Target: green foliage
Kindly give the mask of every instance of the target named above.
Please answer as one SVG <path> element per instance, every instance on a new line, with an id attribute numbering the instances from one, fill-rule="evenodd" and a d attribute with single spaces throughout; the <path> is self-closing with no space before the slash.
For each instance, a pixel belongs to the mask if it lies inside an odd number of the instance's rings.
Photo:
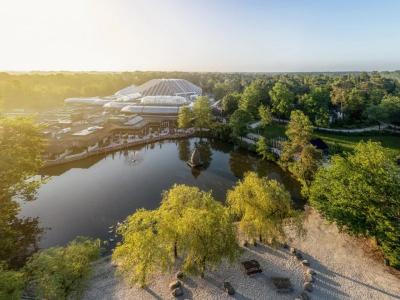
<path id="1" fill-rule="evenodd" d="M 169 190 L 163 193 L 162 202 L 159 209 L 152 211 L 140 210 L 128 218 L 119 229 L 123 239 L 122 243 L 114 251 L 113 258 L 118 265 L 119 272 L 128 278 L 132 282 L 138 283 L 142 286 L 146 285 L 153 274 L 157 272 L 163 272 L 170 270 L 179 254 L 181 258 L 183 270 L 187 273 L 204 276 L 205 269 L 216 267 L 223 259 L 234 260 L 239 254 L 239 248 L 236 242 L 235 230 L 231 217 L 225 208 L 211 196 L 211 192 L 204 192 L 195 187 L 191 187 L 183 185 L 176 185 Z"/>
<path id="2" fill-rule="evenodd" d="M 231 93 L 224 96 L 221 103 L 222 110 L 224 114 L 224 115 L 229 116 L 234 113 L 234 111 L 238 109 L 239 102 L 241 98 L 241 94 L 237 93 Z"/>
<path id="3" fill-rule="evenodd" d="M 313 180 L 315 175 L 319 168 L 322 164 L 322 155 L 321 151 L 317 150 L 312 144 L 306 144 L 301 151 L 297 159 L 293 163 L 289 165 L 289 170 L 302 184 L 303 189 L 302 190 L 303 195 L 305 196 L 308 194 L 308 190 Z"/>
<path id="4" fill-rule="evenodd" d="M 300 104 L 302 105 L 304 113 L 312 120 L 316 126 L 325 127 L 329 126 L 329 105 L 331 101 L 330 99 L 330 95 L 329 91 L 325 88 L 319 87 L 315 87 L 317 88 L 312 89 L 310 93 L 303 95 L 300 99 Z"/>
<path id="5" fill-rule="evenodd" d="M 178 121 L 178 127 L 181 128 L 187 128 L 191 127 L 192 119 L 192 113 L 189 107 L 188 106 L 184 106 L 180 108 L 177 123 Z"/>
<path id="6" fill-rule="evenodd" d="M 149 211 L 141 208 L 128 218 L 118 229 L 118 233 L 121 234 L 123 240 L 121 245 L 117 246 L 113 254 L 113 260 L 117 263 L 119 274 L 123 275 L 131 283 L 137 283 L 141 286 L 145 286 L 149 281 L 151 275 L 160 270 L 167 270 L 172 264 L 172 257 L 163 236 L 160 234 L 159 215 L 158 211 Z"/>
<path id="7" fill-rule="evenodd" d="M 367 113 L 370 119 L 381 121 L 389 123 L 400 123 L 400 96 L 386 95 L 382 100 L 379 105 L 373 105 L 368 108 Z"/>
<path id="8" fill-rule="evenodd" d="M 239 109 L 247 112 L 253 117 L 257 117 L 258 107 L 262 104 L 266 104 L 268 101 L 268 95 L 265 82 L 261 80 L 256 80 L 249 84 L 245 89 L 241 97 L 239 104 Z"/>
<path id="9" fill-rule="evenodd" d="M 353 234 L 376 238 L 380 245 L 385 255 L 389 260 L 392 266 L 400 267 L 400 232 L 399 228 L 400 186 L 400 169 L 395 163 L 393 157 L 389 155 L 379 143 L 373 142 L 361 142 L 356 146 L 354 154 L 349 154 L 345 157 L 337 156 L 332 157 L 330 166 L 326 168 L 321 168 L 317 173 L 310 189 L 310 203 L 329 220 L 335 222 L 341 228 Z"/>
<path id="10" fill-rule="evenodd" d="M 273 161 L 277 160 L 276 159 L 275 154 L 271 152 L 271 150 L 267 143 L 266 138 L 262 136 L 262 137 L 259 138 L 256 144 L 256 152 L 261 156 L 263 160 L 267 159 Z"/>
<path id="11" fill-rule="evenodd" d="M 258 110 L 258 113 L 260 118 L 261 124 L 263 127 L 267 126 L 271 124 L 273 120 L 272 112 L 271 112 L 270 108 L 263 105 L 261 105 Z"/>
<path id="12" fill-rule="evenodd" d="M 53 299 L 58 299 L 79 298 L 84 288 L 90 273 L 91 267 L 90 263 L 98 258 L 100 253 L 100 241 L 87 239 L 88 238 L 79 237 L 72 241 L 65 247 L 56 247 L 47 249 L 34 254 L 29 260 L 25 268 L 29 281 L 33 284 L 35 292 L 38 298 Z"/>
<path id="13" fill-rule="evenodd" d="M 232 114 L 232 115 L 229 120 L 229 126 L 231 127 L 232 133 L 232 134 L 235 138 L 245 136 L 248 131 L 248 126 L 252 119 L 251 115 L 246 111 L 239 109 Z"/>
<path id="14" fill-rule="evenodd" d="M 15 271 L 6 269 L 5 265 L 0 263 L 0 300 L 16 300 L 21 299 L 25 285 L 25 280 L 23 272 Z"/>
<path id="15" fill-rule="evenodd" d="M 196 99 L 194 103 L 193 110 L 194 123 L 195 127 L 200 128 L 200 130 L 204 128 L 211 128 L 212 124 L 213 124 L 213 120 L 211 108 L 208 97 L 204 96 L 201 96 Z"/>
<path id="16" fill-rule="evenodd" d="M 34 200 L 35 192 L 41 182 L 33 177 L 36 174 L 42 163 L 41 158 L 41 153 L 43 149 L 43 142 L 40 133 L 40 129 L 31 118 L 0 118 L 0 241 L 0 261 L 4 261 L 11 267 L 19 267 L 23 265 L 27 257 L 37 249 L 37 240 L 41 231 L 38 226 L 38 220 L 35 218 L 23 218 L 19 217 L 20 205 L 14 200 L 17 198 L 25 200 Z"/>
<path id="17" fill-rule="evenodd" d="M 289 116 L 294 104 L 295 96 L 293 93 L 286 84 L 283 83 L 278 81 L 273 87 L 269 94 L 271 98 L 272 106 L 272 111 L 275 113 L 279 116 L 285 117 Z"/>
<path id="18" fill-rule="evenodd" d="M 286 134 L 288 138 L 288 141 L 284 142 L 283 149 L 281 156 L 281 160 L 284 165 L 288 162 L 293 161 L 294 157 L 297 153 L 301 152 L 304 147 L 310 142 L 312 135 L 313 130 L 312 125 L 310 121 L 306 115 L 302 111 L 296 110 L 291 113 L 290 121 L 286 130 Z"/>
<path id="19" fill-rule="evenodd" d="M 233 189 L 228 191 L 227 198 L 228 204 L 232 211 L 240 217 L 239 228 L 248 238 L 258 238 L 262 241 L 266 241 L 271 244 L 285 241 L 285 233 L 284 228 L 289 222 L 298 217 L 298 213 L 292 209 L 292 203 L 290 195 L 283 185 L 276 181 L 258 177 L 253 171 L 245 174 L 244 179 L 239 182 Z"/>

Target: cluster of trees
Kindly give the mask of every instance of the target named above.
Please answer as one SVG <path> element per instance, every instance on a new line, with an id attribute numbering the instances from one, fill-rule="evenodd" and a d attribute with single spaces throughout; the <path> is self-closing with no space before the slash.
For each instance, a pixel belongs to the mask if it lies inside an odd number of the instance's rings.
<path id="1" fill-rule="evenodd" d="M 352 234 L 374 238 L 391 265 L 400 269 L 400 169 L 391 155 L 377 142 L 359 142 L 353 154 L 349 153 L 343 157 L 337 155 L 332 157 L 330 166 L 318 170 L 310 187 L 309 198 L 311 204 L 327 219 L 334 222 L 342 229 Z"/>
<path id="2" fill-rule="evenodd" d="M 238 258 L 241 252 L 237 242 L 237 233 L 234 221 L 238 221 L 240 230 L 247 237 L 271 243 L 282 242 L 285 238 L 284 226 L 294 224 L 298 227 L 298 222 L 289 222 L 298 218 L 299 214 L 293 209 L 290 196 L 283 186 L 276 181 L 258 177 L 255 173 L 248 173 L 243 180 L 233 189 L 229 191 L 227 196 L 228 202 L 227 207 L 214 199 L 211 193 L 202 191 L 197 188 L 183 185 L 176 185 L 169 190 L 163 193 L 161 205 L 157 210 L 139 210 L 131 216 L 119 227 L 118 231 L 122 236 L 122 242 L 114 251 L 113 258 L 118 266 L 119 272 L 131 281 L 144 287 L 155 272 L 170 270 L 175 264 L 180 262 L 182 270 L 187 274 L 204 276 L 206 270 L 217 266 L 224 260 L 233 261 Z"/>
<path id="3" fill-rule="evenodd" d="M 229 116 L 239 109 L 246 111 L 254 117 L 258 118 L 258 107 L 262 104 L 270 107 L 276 117 L 288 118 L 292 110 L 298 109 L 303 111 L 316 126 L 328 126 L 330 116 L 337 117 L 337 122 L 349 125 L 361 122 L 376 121 L 377 116 L 387 121 L 394 120 L 390 116 L 386 118 L 386 114 L 375 113 L 376 109 L 370 108 L 379 105 L 385 96 L 399 97 L 400 89 L 397 73 L 312 73 L 285 74 L 239 73 L 198 73 L 176 72 L 136 72 L 116 73 L 106 72 L 84 72 L 0 73 L 0 95 L 3 99 L 6 108 L 43 108 L 54 107 L 61 104 L 64 99 L 70 97 L 104 96 L 112 94 L 118 90 L 132 84 L 139 85 L 151 79 L 158 78 L 181 78 L 186 79 L 200 86 L 206 95 L 211 95 L 218 100 L 222 99 L 222 108 L 225 115 Z"/>
<path id="4" fill-rule="evenodd" d="M 298 109 L 291 113 L 290 121 L 287 127 L 286 134 L 288 139 L 283 144 L 283 148 L 279 160 L 280 165 L 290 171 L 293 175 L 302 185 L 303 194 L 310 202 L 327 220 L 335 222 L 342 229 L 355 235 L 374 238 L 390 264 L 396 268 L 400 268 L 400 197 L 400 169 L 394 157 L 377 142 L 360 142 L 355 148 L 354 153 L 346 153 L 342 156 L 336 155 L 332 157 L 328 167 L 322 167 L 322 153 L 313 146 L 310 142 L 312 134 L 312 124 L 306 115 Z M 263 138 L 257 142 L 257 151 L 266 159 L 268 148 Z"/>
<path id="5" fill-rule="evenodd" d="M 375 121 L 395 122 L 400 112 L 399 106 L 400 98 L 400 85 L 397 80 L 383 77 L 378 73 L 361 73 L 359 74 L 333 75 L 314 74 L 292 75 L 279 75 L 255 79 L 240 92 L 236 91 L 225 95 L 222 99 L 222 110 L 226 116 L 234 115 L 238 109 L 241 115 L 245 112 L 254 119 L 260 119 L 259 107 L 264 105 L 273 113 L 275 117 L 288 119 L 293 110 L 300 110 L 309 117 L 313 125 L 324 127 L 329 126 L 331 120 L 339 125 L 353 125 Z"/>
<path id="6" fill-rule="evenodd" d="M 38 249 L 38 241 L 43 230 L 39 226 L 38 218 L 24 218 L 19 216 L 20 204 L 15 199 L 26 201 L 33 201 L 37 189 L 41 182 L 34 178 L 42 164 L 41 155 L 43 148 L 43 141 L 40 132 L 40 127 L 29 118 L 8 118 L 0 116 L 0 268 L 0 299 L 20 299 L 27 284 L 34 288 L 36 295 L 41 298 L 52 299 L 66 299 L 82 290 L 82 285 L 89 271 L 89 263 L 99 255 L 99 242 L 79 238 L 72 242 L 66 247 L 51 248 L 34 254 Z"/>
<path id="7" fill-rule="evenodd" d="M 208 96 L 199 96 L 195 101 L 193 107 L 193 112 L 189 107 L 185 106 L 180 109 L 178 116 L 178 128 L 184 128 L 195 127 L 200 129 L 200 131 L 203 129 L 210 129 L 213 125 L 213 116 Z"/>

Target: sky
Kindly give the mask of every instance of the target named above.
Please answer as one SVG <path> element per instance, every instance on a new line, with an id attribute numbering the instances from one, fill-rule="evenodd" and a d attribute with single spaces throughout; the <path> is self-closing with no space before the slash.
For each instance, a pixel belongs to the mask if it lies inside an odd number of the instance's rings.
<path id="1" fill-rule="evenodd" d="M 0 0 L 0 71 L 124 71 L 147 70 L 174 71 L 273 72 L 400 70 L 400 0 L 394 0 L 228 0 L 13 0 Z"/>

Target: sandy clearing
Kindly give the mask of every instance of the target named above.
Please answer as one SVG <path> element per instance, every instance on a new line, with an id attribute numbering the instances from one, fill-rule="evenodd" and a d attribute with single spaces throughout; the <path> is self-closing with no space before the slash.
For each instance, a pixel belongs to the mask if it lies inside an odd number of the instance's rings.
<path id="1" fill-rule="evenodd" d="M 308 232 L 304 238 L 294 238 L 290 244 L 301 250 L 304 257 L 310 261 L 312 267 L 317 273 L 315 277 L 314 290 L 309 295 L 314 299 L 400 299 L 400 282 L 399 278 L 390 273 L 383 265 L 364 253 L 360 241 L 338 231 L 336 226 L 326 223 L 315 212 L 310 211 L 304 225 Z M 305 267 L 285 249 L 274 249 L 263 246 L 247 248 L 240 260 L 257 259 L 261 265 L 263 273 L 250 278 L 244 274 L 239 262 L 232 265 L 224 264 L 214 272 L 208 272 L 204 279 L 192 277 L 183 281 L 185 295 L 179 299 L 294 299 L 302 290 Z M 97 263 L 88 289 L 85 294 L 84 299 L 90 300 L 95 299 L 172 299 L 168 289 L 168 284 L 174 280 L 174 275 L 157 275 L 146 290 L 135 287 L 130 288 L 119 278 L 115 276 L 115 269 L 111 264 L 108 257 Z M 270 276 L 284 276 L 290 278 L 294 286 L 294 292 L 287 294 L 278 294 L 272 286 Z M 230 281 L 236 292 L 234 297 L 227 296 L 221 287 L 225 279 Z"/>

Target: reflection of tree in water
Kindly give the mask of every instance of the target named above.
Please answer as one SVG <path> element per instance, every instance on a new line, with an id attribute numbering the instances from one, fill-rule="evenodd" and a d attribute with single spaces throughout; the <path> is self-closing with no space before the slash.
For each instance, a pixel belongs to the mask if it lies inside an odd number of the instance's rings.
<path id="1" fill-rule="evenodd" d="M 193 176 L 196 178 L 201 174 L 201 171 L 205 170 L 210 166 L 212 159 L 212 150 L 210 144 L 205 140 L 199 140 L 201 141 L 195 143 L 194 147 L 198 149 L 198 151 L 202 165 L 197 167 L 193 167 L 191 171 Z M 190 151 L 188 157 L 186 161 L 190 159 L 191 153 Z"/>
<path id="2" fill-rule="evenodd" d="M 209 139 L 209 142 L 212 149 L 218 151 L 225 153 L 228 153 L 232 151 L 234 147 L 233 144 L 232 144 L 218 140 L 219 139 Z"/>
<path id="3" fill-rule="evenodd" d="M 15 201 L 1 197 L 0 201 L 0 239 L 1 243 L 0 250 L 0 261 L 5 261 L 10 267 L 17 268 L 23 266 L 23 265 L 28 257 L 38 250 L 38 243 L 43 230 L 43 229 L 39 227 L 39 218 L 27 218 L 17 217 L 20 210 L 20 205 Z"/>
<path id="4" fill-rule="evenodd" d="M 245 173 L 249 171 L 255 171 L 257 167 L 257 160 L 253 157 L 247 154 L 246 155 L 240 150 L 236 150 L 238 151 L 232 151 L 230 154 L 229 165 L 230 163 L 230 168 L 232 172 L 236 177 L 241 178 L 243 177 L 244 173 Z"/>
<path id="5" fill-rule="evenodd" d="M 202 164 L 202 169 L 204 170 L 208 168 L 211 163 L 212 159 L 212 151 L 210 145 L 207 141 L 202 140 L 197 143 L 196 142 L 196 147 L 197 147 L 199 151 L 200 157 Z"/>
<path id="6" fill-rule="evenodd" d="M 189 139 L 183 139 L 178 141 L 178 151 L 179 159 L 185 162 L 189 160 L 190 156 L 190 143 Z"/>
<path id="7" fill-rule="evenodd" d="M 0 136 L 0 241 L 0 261 L 5 261 L 8 266 L 13 268 L 17 268 L 22 266 L 28 256 L 38 249 L 38 243 L 40 236 L 43 231 L 39 226 L 38 218 L 24 218 L 19 216 L 20 208 L 20 204 L 14 199 L 27 200 L 35 200 L 36 191 L 40 183 L 35 176 L 41 165 L 40 157 L 43 150 L 43 142 L 39 127 L 35 125 L 31 119 L 25 118 L 0 118 L 0 128 L 2 128 L 2 133 Z"/>

